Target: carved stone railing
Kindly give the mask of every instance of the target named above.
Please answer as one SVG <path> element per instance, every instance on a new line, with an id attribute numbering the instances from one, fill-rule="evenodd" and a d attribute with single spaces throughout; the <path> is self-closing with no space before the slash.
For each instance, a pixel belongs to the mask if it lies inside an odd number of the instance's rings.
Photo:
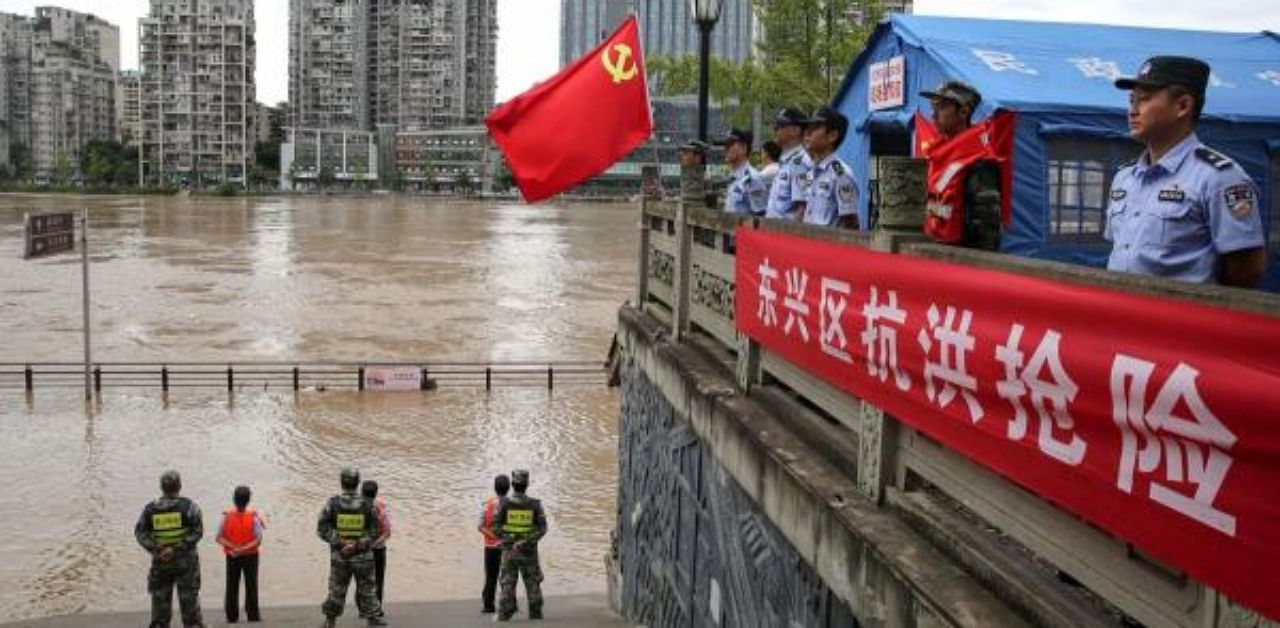
<path id="1" fill-rule="evenodd" d="M 1118 612 L 1146 625 L 1203 628 L 1273 625 L 1174 568 L 1157 563 L 1121 541 L 928 438 L 874 406 L 839 390 L 737 332 L 734 299 L 735 278 L 734 233 L 743 223 L 767 231 L 902 255 L 1112 289 L 1132 294 L 1178 299 L 1274 316 L 1280 311 L 1280 298 L 1268 294 L 1156 281 L 1076 266 L 931 244 L 920 235 L 923 200 L 910 196 L 923 188 L 921 168 L 903 163 L 906 171 L 881 177 L 880 225 L 871 233 L 812 227 L 791 222 L 728 215 L 700 205 L 701 194 L 672 201 L 645 200 L 642 207 L 637 306 L 670 327 L 672 339 L 708 341 L 730 356 L 740 393 L 749 394 L 758 387 L 786 389 L 847 429 L 850 442 L 831 445 L 858 453 L 845 462 L 854 471 L 859 488 L 871 499 L 902 515 L 926 536 L 949 548 L 948 553 L 1027 615 L 1044 625 L 1082 625 Z M 1044 587 L 1061 586 L 1059 580 L 1077 582 L 1103 603 L 1104 611 L 1082 612 L 1060 599 L 1043 599 L 1033 585 L 1016 581 L 1026 576 L 991 556 L 990 548 L 955 530 L 976 518 L 975 528 L 995 528 L 1002 537 L 1028 551 L 1055 576 L 1031 578 Z"/>

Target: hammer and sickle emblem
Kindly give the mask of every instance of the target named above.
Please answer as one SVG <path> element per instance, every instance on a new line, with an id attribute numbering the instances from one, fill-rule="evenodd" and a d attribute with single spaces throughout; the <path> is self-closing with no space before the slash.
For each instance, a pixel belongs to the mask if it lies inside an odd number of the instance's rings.
<path id="1" fill-rule="evenodd" d="M 618 84 L 635 78 L 638 73 L 638 68 L 632 56 L 633 52 L 627 44 L 617 43 L 603 51 L 601 58 L 603 66 L 610 75 L 614 83 Z M 611 57 L 611 52 L 615 54 Z"/>

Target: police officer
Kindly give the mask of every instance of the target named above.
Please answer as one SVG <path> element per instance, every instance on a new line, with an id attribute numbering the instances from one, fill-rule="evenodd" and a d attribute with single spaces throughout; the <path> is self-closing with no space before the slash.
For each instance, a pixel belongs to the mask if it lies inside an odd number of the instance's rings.
<path id="1" fill-rule="evenodd" d="M 937 162 L 930 160 L 930 181 L 938 179 L 948 184 L 941 189 L 931 189 L 924 233 L 938 242 L 988 250 L 999 250 L 1002 209 L 999 166 L 990 160 Z M 930 145 L 923 145 L 921 156 L 926 157 L 950 143 L 973 126 L 973 115 L 982 100 L 981 93 L 969 84 L 954 80 L 944 82 L 935 89 L 920 92 L 921 96 L 930 99 L 933 123 L 940 137 Z M 965 158 L 968 150 L 985 151 L 987 145 L 975 137 L 950 151 L 949 159 Z M 969 164 L 957 171 L 953 170 L 959 163 Z M 935 174 L 932 169 L 940 169 L 941 175 Z"/>
<path id="2" fill-rule="evenodd" d="M 381 537 L 380 522 L 372 502 L 363 498 L 359 491 L 360 476 L 356 468 L 344 467 L 340 474 L 341 494 L 330 497 L 317 519 L 317 535 L 331 546 L 330 575 L 328 596 L 321 609 L 326 618 L 325 628 L 334 628 L 337 619 L 343 612 L 347 590 L 352 577 L 356 583 L 356 600 L 360 616 L 366 619 L 369 626 L 386 626 L 381 606 L 377 596 L 374 555 L 372 549 L 375 540 Z"/>
<path id="3" fill-rule="evenodd" d="M 541 502 L 526 494 L 529 482 L 529 472 L 525 470 L 514 470 L 511 475 L 511 486 L 513 493 L 502 502 L 493 520 L 493 532 L 501 541 L 503 553 L 499 577 L 500 592 L 498 621 L 509 621 L 516 611 L 516 590 L 517 576 L 524 579 L 530 619 L 542 619 L 543 600 L 540 585 L 543 580 L 536 543 L 547 533 L 547 522 Z"/>
<path id="4" fill-rule="evenodd" d="M 737 128 L 731 128 L 724 140 L 720 144 L 724 146 L 725 160 L 731 169 L 730 181 L 727 190 L 723 209 L 725 213 L 744 215 L 764 215 L 768 191 L 759 172 L 750 165 L 749 158 L 753 141 L 753 133 Z"/>
<path id="5" fill-rule="evenodd" d="M 189 499 L 180 496 L 181 480 L 177 470 L 164 471 L 160 478 L 161 497 L 145 506 L 135 526 L 135 537 L 140 546 L 152 555 L 152 561 L 148 577 L 148 591 L 151 596 L 152 618 L 150 628 L 167 628 L 171 621 L 173 588 L 177 589 L 183 625 L 189 628 L 203 626 L 201 609 L 199 604 L 200 574 L 197 546 L 203 535 L 202 514 L 197 505 Z"/>
<path id="6" fill-rule="evenodd" d="M 842 142 L 848 130 L 848 119 L 829 105 L 817 109 L 813 116 L 806 121 L 804 144 L 814 164 L 810 176 L 806 206 L 803 211 L 803 221 L 808 224 L 858 229 L 858 189 L 850 167 L 839 159 L 835 152 Z"/>
<path id="7" fill-rule="evenodd" d="M 804 113 L 792 108 L 784 108 L 777 113 L 774 120 L 774 140 L 783 148 L 778 173 L 771 186 L 766 209 L 766 217 L 797 219 L 805 203 L 809 181 L 809 172 L 813 165 L 803 147 L 804 128 L 806 117 Z"/>
<path id="8" fill-rule="evenodd" d="M 1146 60 L 1135 77 L 1117 79 L 1116 87 L 1131 91 L 1128 117 L 1131 136 L 1147 147 L 1136 162 L 1121 169 L 1112 183 L 1105 235 L 1114 245 L 1107 265 L 1110 270 L 1150 275 L 1198 283 L 1211 283 L 1250 288 L 1256 286 L 1265 270 L 1264 242 L 1257 190 L 1246 172 L 1228 157 L 1200 143 L 1194 131 L 1204 105 L 1210 67 L 1199 59 L 1174 56 L 1157 56 Z"/>

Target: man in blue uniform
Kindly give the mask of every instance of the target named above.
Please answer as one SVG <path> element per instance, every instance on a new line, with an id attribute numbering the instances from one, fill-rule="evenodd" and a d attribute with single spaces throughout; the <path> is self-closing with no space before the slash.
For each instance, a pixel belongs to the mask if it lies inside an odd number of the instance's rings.
<path id="1" fill-rule="evenodd" d="M 804 140 L 805 146 L 814 164 L 811 173 L 811 182 L 808 187 L 807 203 L 803 215 L 803 221 L 808 224 L 858 229 L 858 189 L 849 166 L 837 157 L 835 152 L 842 142 L 848 130 L 848 119 L 830 106 L 822 106 L 807 120 Z"/>
<path id="2" fill-rule="evenodd" d="M 767 190 L 760 174 L 748 161 L 753 141 L 753 134 L 749 131 L 732 127 L 720 145 L 724 146 L 725 159 L 731 170 L 730 180 L 726 193 L 725 203 L 723 209 L 725 213 L 744 215 L 763 215 L 765 211 Z"/>
<path id="3" fill-rule="evenodd" d="M 1136 77 L 1116 80 L 1117 88 L 1131 90 L 1129 114 L 1130 135 L 1147 147 L 1137 161 L 1121 169 L 1112 183 L 1105 235 L 1114 244 L 1108 263 L 1109 270 L 1137 273 L 1197 283 L 1210 283 L 1249 288 L 1256 286 L 1266 267 L 1258 190 L 1244 170 L 1231 159 L 1199 142 L 1194 130 L 1203 108 L 1211 68 L 1204 62 L 1190 57 L 1158 56 L 1145 61 Z"/>
<path id="4" fill-rule="evenodd" d="M 805 115 L 797 109 L 785 108 L 777 113 L 774 120 L 774 137 L 783 150 L 777 175 L 771 185 L 766 208 L 766 217 L 782 219 L 796 219 L 803 208 L 806 198 L 810 171 L 812 164 L 802 145 L 804 130 Z"/>

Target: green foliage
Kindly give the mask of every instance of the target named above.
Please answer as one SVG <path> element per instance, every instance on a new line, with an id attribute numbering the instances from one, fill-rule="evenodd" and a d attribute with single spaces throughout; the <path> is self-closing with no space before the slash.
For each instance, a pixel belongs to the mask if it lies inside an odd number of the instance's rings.
<path id="1" fill-rule="evenodd" d="M 455 182 L 456 191 L 463 196 L 470 196 L 474 191 L 474 182 L 467 170 L 462 170 L 458 175 Z"/>
<path id="2" fill-rule="evenodd" d="M 137 178 L 138 158 L 137 149 L 133 147 L 126 147 L 118 142 L 107 140 L 93 140 L 86 144 L 81 154 L 80 171 L 89 185 L 98 186 L 122 186 L 135 184 Z"/>
<path id="3" fill-rule="evenodd" d="M 280 163 L 280 142 L 273 141 L 269 142 L 258 142 L 255 146 L 255 161 L 257 166 L 263 170 L 269 172 L 278 172 Z"/>
<path id="4" fill-rule="evenodd" d="M 320 169 L 317 178 L 318 183 L 322 189 L 326 189 L 333 185 L 336 181 L 335 171 L 331 165 L 323 164 Z"/>
<path id="5" fill-rule="evenodd" d="M 879 0 L 752 0 L 764 35 L 757 57 L 740 64 L 712 57 L 709 68 L 709 96 L 720 107 L 727 123 L 747 127 L 753 109 L 758 105 L 767 113 L 787 105 L 809 111 L 831 102 L 853 60 L 862 49 L 882 14 Z M 656 94 L 667 95 L 696 93 L 698 85 L 698 61 L 696 55 L 658 56 L 645 60 Z M 717 29 L 711 37 L 722 36 Z"/>
<path id="6" fill-rule="evenodd" d="M 220 185 L 217 190 L 218 196 L 227 197 L 233 197 L 238 195 L 240 191 L 240 186 L 237 184 L 229 182 L 225 182 Z"/>
<path id="7" fill-rule="evenodd" d="M 69 184 L 74 173 L 74 167 L 70 159 L 63 153 L 59 153 L 55 160 L 54 171 L 53 175 L 55 184 L 59 186 L 65 186 Z"/>

